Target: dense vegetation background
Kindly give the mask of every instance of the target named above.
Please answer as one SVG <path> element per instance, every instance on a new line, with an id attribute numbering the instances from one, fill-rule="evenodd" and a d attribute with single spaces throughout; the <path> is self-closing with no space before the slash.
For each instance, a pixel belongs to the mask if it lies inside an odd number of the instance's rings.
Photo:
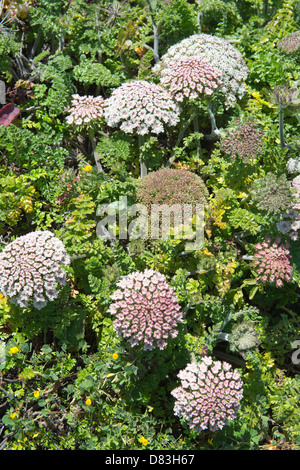
<path id="1" fill-rule="evenodd" d="M 49 231 L 62 242 L 70 262 L 65 264 L 66 282 L 46 305 L 27 303 L 24 307 L 12 302 L 3 285 L 3 269 L 0 307 L 0 449 L 298 449 L 300 444 L 299 317 L 300 278 L 299 205 L 300 53 L 300 3 L 294 0 L 190 1 L 186 0 L 112 1 L 54 0 L 0 1 L 0 80 L 5 84 L 0 121 L 0 252 L 5 253 L 19 237 L 39 231 Z M 182 104 L 178 122 L 159 133 L 126 131 L 100 115 L 88 122 L 68 120 L 74 95 L 100 97 L 105 101 L 126 82 L 137 80 L 160 85 L 159 65 L 171 47 L 198 33 L 227 40 L 242 56 L 248 71 L 242 94 L 227 107 L 220 93 L 211 102 L 207 96 Z M 174 238 L 153 240 L 103 239 L 97 235 L 97 208 L 126 196 L 129 204 L 136 202 L 138 195 L 149 204 L 154 193 L 173 204 L 185 193 L 183 179 L 177 188 L 167 177 L 165 186 L 160 185 L 161 178 L 152 178 L 150 188 L 158 189 L 149 197 L 149 185 L 140 186 L 142 168 L 150 174 L 166 168 L 201 176 L 205 198 L 205 240 L 202 249 L 185 252 L 184 241 Z M 162 349 L 145 350 L 116 335 L 110 308 L 119 278 L 148 269 L 161 273 L 174 291 L 185 320 L 178 325 L 178 334 Z M 181 384 L 177 374 L 193 361 L 200 363 L 205 357 L 228 362 L 241 376 L 244 392 L 236 418 L 217 431 L 191 429 L 188 421 L 174 415 L 174 398 L 170 393 Z"/>

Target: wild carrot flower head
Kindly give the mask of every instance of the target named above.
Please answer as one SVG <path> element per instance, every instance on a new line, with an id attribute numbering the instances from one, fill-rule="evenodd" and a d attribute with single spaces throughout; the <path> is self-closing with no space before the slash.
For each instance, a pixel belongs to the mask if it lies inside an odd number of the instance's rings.
<path id="1" fill-rule="evenodd" d="M 237 158 L 246 162 L 250 159 L 255 157 L 262 152 L 262 144 L 263 146 L 262 138 L 263 132 L 259 129 L 256 126 L 252 121 L 244 122 L 236 121 L 235 126 L 228 130 L 225 137 L 221 141 L 221 150 L 232 157 L 233 160 Z"/>
<path id="2" fill-rule="evenodd" d="M 114 318 L 113 323 L 115 331 L 133 346 L 142 345 L 144 350 L 151 350 L 155 348 L 163 349 L 167 345 L 168 339 L 176 337 L 178 333 L 177 326 L 183 319 L 182 314 L 173 289 L 167 282 L 166 277 L 162 274 L 153 270 L 147 269 L 143 272 L 134 272 L 121 279 L 117 284 L 118 288 L 111 297 L 113 301 L 109 308 L 109 312 Z"/>
<path id="3" fill-rule="evenodd" d="M 259 276 L 259 280 L 264 283 L 268 283 L 276 285 L 276 287 L 282 287 L 284 282 L 288 282 L 291 280 L 292 268 L 290 261 L 291 256 L 288 243 L 281 243 L 281 239 L 279 237 L 272 243 L 271 237 L 267 237 L 263 243 L 259 243 L 255 245 L 254 261 L 253 264 L 255 270 Z"/>
<path id="4" fill-rule="evenodd" d="M 73 124 L 78 126 L 89 125 L 103 117 L 103 109 L 104 99 L 100 96 L 95 97 L 93 96 L 79 96 L 77 93 L 72 96 L 72 106 L 66 110 L 70 113 L 68 117 L 67 115 L 66 122 L 69 124 Z"/>
<path id="5" fill-rule="evenodd" d="M 210 356 L 206 356 L 201 359 L 201 362 L 188 364 L 185 369 L 181 370 L 178 375 L 181 380 L 181 385 L 173 390 L 171 393 L 176 400 L 174 406 L 174 414 L 184 420 L 188 425 L 192 429 L 199 432 L 208 429 L 213 432 L 223 428 L 231 420 L 235 418 L 240 407 L 240 401 L 243 395 L 243 384 L 240 375 L 236 370 L 232 370 L 232 366 L 228 362 L 214 361 Z"/>
<path id="6" fill-rule="evenodd" d="M 246 89 L 244 83 L 247 78 L 249 71 L 241 53 L 226 40 L 219 37 L 207 34 L 195 34 L 168 48 L 167 52 L 162 57 L 160 62 L 153 69 L 154 73 L 161 74 L 163 69 L 170 66 L 170 64 L 188 57 L 197 57 L 206 60 L 214 67 L 222 73 L 221 79 L 222 83 L 219 89 L 224 98 L 225 108 L 229 108 L 235 105 L 237 98 L 241 98 L 244 94 Z"/>
<path id="7" fill-rule="evenodd" d="M 38 309 L 42 308 L 50 301 L 54 300 L 58 295 L 56 288 L 56 284 L 63 286 L 66 280 L 66 273 L 63 269 L 62 265 L 68 265 L 70 260 L 65 250 L 63 243 L 49 231 L 35 231 L 19 237 L 9 244 L 5 248 L 0 254 L 0 292 L 9 298 L 10 302 L 21 307 L 27 307 L 31 298 L 33 301 L 33 306 Z"/>
<path id="8" fill-rule="evenodd" d="M 104 112 L 107 123 L 110 127 L 120 126 L 120 129 L 126 133 L 132 133 L 136 132 L 139 135 L 145 135 L 150 133 L 159 134 L 164 132 L 166 126 L 175 126 L 179 121 L 179 108 L 168 91 L 164 89 L 159 85 L 143 80 L 134 80 L 124 83 L 113 91 L 111 96 L 105 102 L 105 108 Z"/>
<path id="9" fill-rule="evenodd" d="M 292 33 L 288 36 L 279 41 L 277 45 L 278 48 L 283 51 L 289 53 L 297 51 L 300 47 L 300 31 L 297 31 Z"/>
<path id="10" fill-rule="evenodd" d="M 204 97 L 206 95 L 211 96 L 221 83 L 222 72 L 212 65 L 207 60 L 200 57 L 195 56 L 181 59 L 171 63 L 167 67 L 162 70 L 160 80 L 161 84 L 167 88 L 174 97 L 176 101 L 181 102 L 187 99 L 196 99 Z"/>

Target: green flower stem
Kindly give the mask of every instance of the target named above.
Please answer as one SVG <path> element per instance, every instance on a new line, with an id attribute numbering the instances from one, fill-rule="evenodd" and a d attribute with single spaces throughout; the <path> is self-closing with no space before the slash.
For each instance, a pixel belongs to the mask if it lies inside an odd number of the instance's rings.
<path id="1" fill-rule="evenodd" d="M 201 143 L 200 139 L 197 139 L 196 144 L 197 153 L 197 157 L 199 160 L 202 156 L 202 152 Z M 194 124 L 194 128 L 195 132 L 200 133 L 199 126 L 198 116 L 195 113 L 193 119 Z"/>
<path id="2" fill-rule="evenodd" d="M 286 147 L 284 139 L 284 114 L 283 109 L 280 105 L 279 110 L 279 133 L 281 148 L 283 149 Z"/>
<path id="3" fill-rule="evenodd" d="M 216 140 L 218 137 L 219 131 L 216 122 L 215 116 L 210 103 L 208 103 L 208 113 L 210 118 L 211 126 L 211 133 L 207 135 L 205 135 L 205 138 L 209 140 Z"/>
<path id="4" fill-rule="evenodd" d="M 143 157 L 143 148 L 145 144 L 145 137 L 142 135 L 138 135 L 139 152 L 140 158 L 140 174 L 141 178 L 144 178 L 147 174 L 147 167 Z"/>
<path id="5" fill-rule="evenodd" d="M 96 151 L 96 147 L 95 132 L 92 128 L 89 132 L 89 136 L 92 148 L 92 151 L 97 168 L 98 172 L 103 172 L 103 169 L 100 161 L 98 156 L 98 152 Z"/>

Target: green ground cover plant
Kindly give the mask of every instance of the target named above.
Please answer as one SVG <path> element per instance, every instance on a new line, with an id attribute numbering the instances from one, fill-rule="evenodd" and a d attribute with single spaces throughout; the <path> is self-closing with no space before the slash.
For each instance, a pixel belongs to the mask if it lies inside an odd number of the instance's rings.
<path id="1" fill-rule="evenodd" d="M 300 65 L 300 3 L 296 0 L 193 1 L 183 0 L 25 0 L 0 0 L 0 450 L 300 450 L 299 394 L 300 390 Z M 168 233 L 147 225 L 153 205 L 175 222 Z M 203 236 L 194 242 L 195 226 Z"/>

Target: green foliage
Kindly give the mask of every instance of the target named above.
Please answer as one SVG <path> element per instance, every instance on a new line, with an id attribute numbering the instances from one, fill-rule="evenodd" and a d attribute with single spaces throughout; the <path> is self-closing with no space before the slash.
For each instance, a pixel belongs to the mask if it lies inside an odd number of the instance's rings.
<path id="1" fill-rule="evenodd" d="M 221 36 L 227 34 L 232 34 L 242 23 L 242 19 L 239 13 L 237 5 L 233 2 L 226 2 L 222 0 L 214 0 L 212 1 L 206 0 L 199 2 L 198 11 L 201 16 L 201 25 L 202 31 L 211 34 L 215 34 Z"/>
<path id="2" fill-rule="evenodd" d="M 160 35 L 162 46 L 162 54 L 164 52 L 168 43 L 168 47 L 197 32 L 197 16 L 193 5 L 184 0 L 172 0 L 157 12 L 157 23 L 162 25 Z"/>
<path id="3" fill-rule="evenodd" d="M 121 85 L 121 80 L 119 74 L 112 74 L 110 70 L 106 68 L 103 64 L 95 62 L 91 60 L 85 59 L 80 62 L 80 64 L 76 65 L 73 70 L 74 78 L 78 81 L 88 86 L 93 84 L 100 85 L 103 87 L 115 87 Z"/>
<path id="4" fill-rule="evenodd" d="M 31 125 L 25 122 L 21 128 L 13 125 L 7 127 L 1 126 L 0 131 L 0 149 L 6 161 L 10 164 L 14 163 L 20 167 L 29 169 L 34 168 L 40 165 L 45 165 L 50 168 L 53 167 L 63 168 L 66 156 L 68 155 L 67 149 L 61 146 L 63 137 L 62 133 L 53 126 L 51 121 L 47 120 L 47 115 L 43 115 L 42 120 L 35 129 L 30 129 Z"/>

